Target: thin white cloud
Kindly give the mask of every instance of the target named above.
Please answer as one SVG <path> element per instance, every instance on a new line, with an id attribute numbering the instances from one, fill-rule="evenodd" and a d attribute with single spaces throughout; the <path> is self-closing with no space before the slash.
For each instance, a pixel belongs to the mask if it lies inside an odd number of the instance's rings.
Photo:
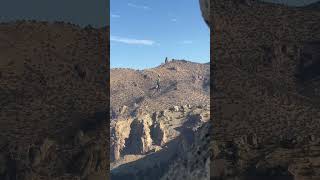
<path id="1" fill-rule="evenodd" d="M 120 18 L 120 15 L 115 14 L 111 14 L 111 17 L 114 18 Z"/>
<path id="2" fill-rule="evenodd" d="M 143 5 L 139 5 L 131 3 L 128 3 L 128 6 L 139 9 L 150 10 L 151 8 L 147 6 Z"/>
<path id="3" fill-rule="evenodd" d="M 176 18 L 172 18 L 171 21 L 173 22 L 177 22 L 177 19 Z"/>
<path id="4" fill-rule="evenodd" d="M 111 34 L 110 39 L 111 41 L 116 42 L 127 44 L 140 45 L 146 45 L 151 46 L 155 44 L 156 42 L 152 40 L 137 39 L 125 38 L 126 37 L 112 36 Z"/>
<path id="5" fill-rule="evenodd" d="M 190 44 L 194 43 L 190 40 L 185 40 L 180 43 L 184 44 Z"/>

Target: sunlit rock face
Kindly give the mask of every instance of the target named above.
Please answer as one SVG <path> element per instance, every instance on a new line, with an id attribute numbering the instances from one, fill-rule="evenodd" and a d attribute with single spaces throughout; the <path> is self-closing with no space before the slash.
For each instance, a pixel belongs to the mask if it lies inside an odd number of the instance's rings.
<path id="1" fill-rule="evenodd" d="M 201 8 L 202 15 L 204 19 L 207 24 L 208 25 L 209 25 L 210 13 L 209 14 L 210 10 L 210 0 L 199 0 L 200 2 L 200 10 Z"/>

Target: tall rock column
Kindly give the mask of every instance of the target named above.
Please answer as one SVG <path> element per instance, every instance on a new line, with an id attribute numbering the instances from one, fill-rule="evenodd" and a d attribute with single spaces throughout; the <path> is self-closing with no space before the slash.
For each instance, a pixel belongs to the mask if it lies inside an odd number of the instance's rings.
<path id="1" fill-rule="evenodd" d="M 156 122 L 152 127 L 151 132 L 152 138 L 155 144 L 160 146 L 164 145 L 167 141 L 167 133 L 166 128 L 163 122 Z"/>
<path id="2" fill-rule="evenodd" d="M 152 124 L 152 120 L 149 114 L 145 114 L 140 116 L 133 120 L 131 124 L 131 131 L 129 137 L 127 142 L 126 140 L 126 148 L 127 146 L 126 152 L 129 153 L 138 154 L 143 153 L 141 154 L 148 152 L 151 148 L 152 144 L 152 140 L 150 132 L 150 127 Z"/>
<path id="3" fill-rule="evenodd" d="M 110 149 L 112 153 L 111 154 L 111 161 L 120 159 L 121 155 L 122 152 L 125 146 L 125 142 L 128 137 L 129 137 L 130 131 L 131 131 L 130 126 L 132 122 L 132 119 L 125 119 L 123 120 L 119 120 L 111 125 L 112 127 L 112 135 L 111 133 L 112 144 L 111 149 Z"/>

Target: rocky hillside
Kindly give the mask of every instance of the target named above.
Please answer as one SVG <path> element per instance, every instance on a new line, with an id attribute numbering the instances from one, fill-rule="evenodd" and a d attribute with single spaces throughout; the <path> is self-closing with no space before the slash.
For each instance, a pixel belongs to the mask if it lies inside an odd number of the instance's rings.
<path id="1" fill-rule="evenodd" d="M 194 63 L 182 60 L 167 61 L 156 68 L 142 70 L 122 69 L 111 69 L 111 98 L 112 118 L 110 128 L 110 134 L 111 142 L 110 146 L 111 164 L 110 163 L 112 180 L 139 179 L 177 179 L 177 175 L 171 169 L 179 165 L 181 161 L 190 161 L 185 168 L 190 168 L 195 171 L 194 175 L 189 177 L 200 179 L 204 179 L 209 176 L 209 159 L 210 157 L 209 148 L 205 148 L 204 160 L 196 163 L 194 157 L 198 155 L 202 144 L 202 138 L 210 138 L 208 131 L 210 115 L 209 109 L 210 79 L 209 64 L 202 64 Z M 160 75 L 160 80 L 161 91 L 157 92 L 155 88 L 157 75 Z"/>
<path id="2" fill-rule="evenodd" d="M 315 8 L 298 8 L 255 1 L 225 0 L 212 0 L 210 12 L 211 12 L 210 25 L 212 33 L 211 42 L 211 57 L 215 90 L 211 96 L 214 100 L 213 115 L 214 141 L 213 146 L 214 151 L 211 175 L 215 179 L 248 179 L 252 180 L 269 179 L 319 179 L 319 144 L 319 129 L 320 125 L 319 102 L 319 70 L 320 24 L 320 11 Z"/>
<path id="3" fill-rule="evenodd" d="M 111 158 L 111 178 L 114 180 L 126 180 L 132 179 L 136 180 L 161 179 L 178 179 L 179 175 L 175 174 L 174 168 L 178 166 L 183 162 L 187 162 L 184 169 L 189 169 L 185 175 L 192 174 L 189 179 L 208 179 L 209 175 L 210 152 L 208 147 L 202 147 L 203 141 L 208 141 L 210 137 L 208 134 L 209 130 L 209 121 L 210 117 L 209 106 L 196 106 L 187 105 L 183 106 L 174 106 L 166 110 L 155 112 L 152 114 L 145 112 L 131 118 L 123 119 L 118 119 L 112 122 L 110 132 L 111 142 L 110 146 Z M 199 158 L 202 152 L 203 159 Z"/>
<path id="4" fill-rule="evenodd" d="M 198 105 L 209 104 L 210 84 L 209 75 L 210 77 L 209 64 L 200 64 L 182 60 L 173 60 L 163 64 L 155 68 L 142 70 L 122 69 L 111 69 L 110 91 L 111 95 L 111 110 L 112 118 L 116 118 L 119 116 L 123 116 L 135 114 L 142 110 L 147 111 L 151 113 L 157 111 L 167 109 L 174 105 L 178 105 L 179 106 L 187 104 L 194 105 Z M 155 88 L 156 84 L 157 75 L 160 75 L 160 81 L 161 91 L 157 92 Z"/>
<path id="5" fill-rule="evenodd" d="M 109 54 L 107 34 L 110 28 L 95 29 L 90 27 L 84 28 L 74 25 L 61 22 L 52 23 L 31 21 L 16 21 L 18 22 L 4 23 L 0 24 L 0 154 L 0 179 L 10 180 L 71 179 L 106 179 L 109 166 L 107 155 L 108 145 L 107 139 L 109 132 L 108 123 L 108 95 L 106 91 L 106 81 L 108 77 L 107 68 L 108 54 Z"/>

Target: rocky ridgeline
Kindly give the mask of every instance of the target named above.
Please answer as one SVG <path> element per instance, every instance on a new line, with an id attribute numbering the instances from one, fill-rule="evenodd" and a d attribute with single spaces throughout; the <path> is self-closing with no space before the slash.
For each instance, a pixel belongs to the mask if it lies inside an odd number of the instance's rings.
<path id="1" fill-rule="evenodd" d="M 174 164 L 175 160 L 182 159 L 182 158 L 189 159 L 194 157 L 181 155 L 198 148 L 203 140 L 198 139 L 198 132 L 204 125 L 208 123 L 210 117 L 209 106 L 197 106 L 185 105 L 183 106 L 174 106 L 166 110 L 155 112 L 151 114 L 146 112 L 142 112 L 134 117 L 125 119 L 117 119 L 112 122 L 110 128 L 111 144 L 110 148 L 112 162 L 111 165 L 111 177 L 115 179 L 126 179 L 126 177 L 130 177 L 132 179 L 143 179 L 145 178 L 158 179 L 166 174 L 169 169 L 170 164 Z M 202 130 L 202 134 L 207 133 L 209 131 Z M 205 159 L 209 159 L 210 155 L 206 154 L 207 158 Z"/>

